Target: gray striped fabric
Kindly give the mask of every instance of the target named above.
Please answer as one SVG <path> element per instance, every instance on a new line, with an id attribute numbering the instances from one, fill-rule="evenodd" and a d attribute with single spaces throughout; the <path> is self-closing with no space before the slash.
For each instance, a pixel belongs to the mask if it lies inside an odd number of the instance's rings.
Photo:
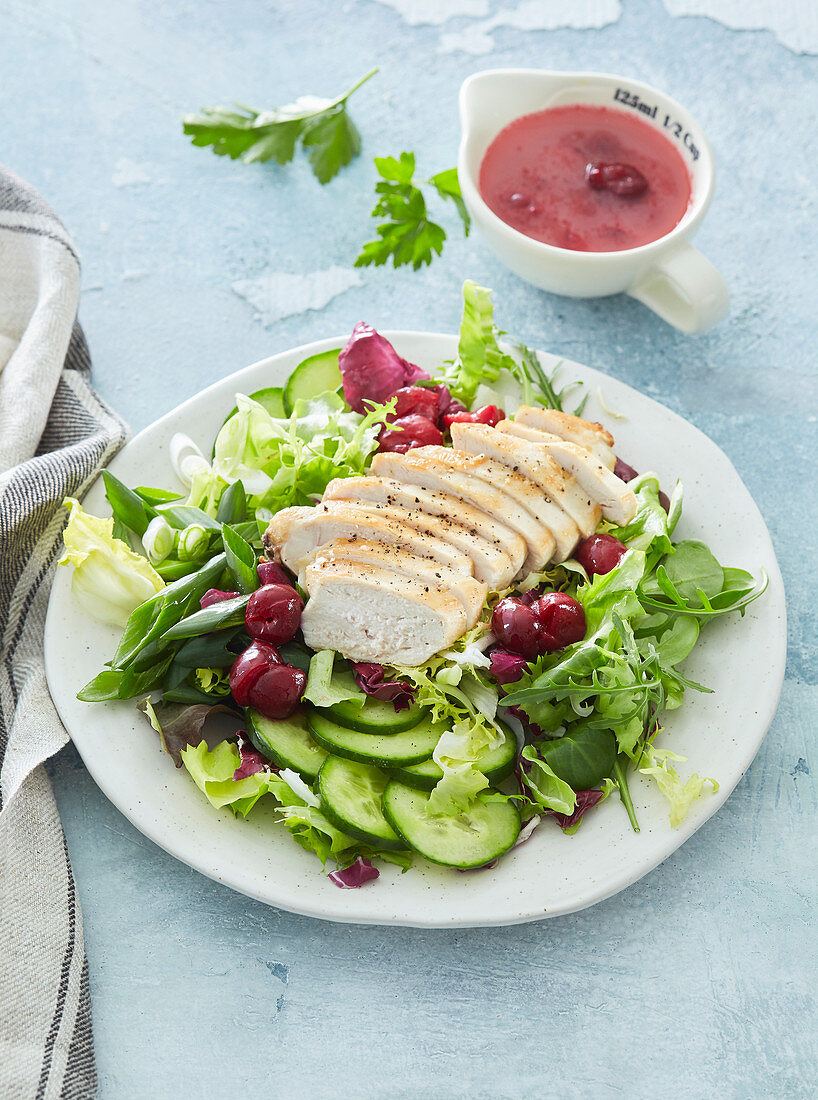
<path id="1" fill-rule="evenodd" d="M 90 385 L 90 362 L 84 336 L 76 320 L 79 291 L 79 262 L 71 240 L 52 211 L 30 186 L 0 167 L 0 1097 L 18 1100 L 93 1097 L 97 1090 L 86 957 L 81 914 L 65 840 L 43 762 L 68 741 L 47 691 L 43 666 L 42 641 L 48 594 L 66 516 L 60 504 L 65 495 L 81 496 L 99 470 L 126 440 L 125 426 L 96 396 Z"/>

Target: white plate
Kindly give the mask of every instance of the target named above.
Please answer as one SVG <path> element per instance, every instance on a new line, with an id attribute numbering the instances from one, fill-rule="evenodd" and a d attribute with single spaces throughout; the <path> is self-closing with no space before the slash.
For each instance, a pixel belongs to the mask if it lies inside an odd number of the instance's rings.
<path id="1" fill-rule="evenodd" d="M 668 715 L 658 745 L 670 745 L 689 759 L 679 768 L 716 777 L 721 790 L 698 800 L 680 828 L 670 828 L 665 799 L 641 776 L 630 779 L 642 831 L 635 835 L 615 794 L 590 813 L 575 837 L 565 837 L 554 822 L 544 821 L 531 840 L 490 870 L 465 874 L 420 863 L 405 875 L 387 865 L 376 883 L 351 892 L 338 889 L 323 875 L 315 858 L 298 847 L 274 820 L 274 810 L 260 805 L 246 822 L 212 809 L 184 771 L 176 769 L 132 701 L 89 704 L 78 702 L 75 692 L 100 671 L 115 649 L 118 633 L 89 619 L 71 594 L 69 569 L 59 569 L 51 595 L 45 633 L 46 673 L 54 702 L 86 766 L 105 794 L 140 831 L 174 856 L 208 876 L 257 899 L 291 911 L 336 921 L 434 927 L 512 924 L 577 911 L 614 894 L 639 879 L 680 846 L 728 797 L 753 759 L 774 714 L 784 674 L 786 639 L 785 605 L 781 576 L 764 520 L 731 463 L 713 442 L 677 415 L 624 384 L 578 364 L 565 363 L 560 377 L 583 379 L 592 394 L 602 384 L 606 404 L 629 417 L 612 423 L 619 454 L 641 471 L 655 470 L 668 490 L 680 475 L 687 497 L 677 537 L 702 537 L 724 563 L 770 574 L 769 590 L 743 617 L 729 615 L 708 626 L 684 670 L 687 675 L 716 689 L 713 695 L 690 693 L 683 708 Z M 236 394 L 283 382 L 301 359 L 344 342 L 330 339 L 261 361 L 208 388 L 137 435 L 111 463 L 111 471 L 126 483 L 173 487 L 167 447 L 174 431 L 187 432 L 206 453 Z M 397 331 L 387 334 L 403 357 L 431 369 L 456 353 L 455 337 Z M 86 506 L 98 514 L 109 514 L 100 478 L 86 497 Z M 587 407 L 592 418 L 607 419 L 592 397 Z M 548 368 L 558 360 L 544 355 Z"/>

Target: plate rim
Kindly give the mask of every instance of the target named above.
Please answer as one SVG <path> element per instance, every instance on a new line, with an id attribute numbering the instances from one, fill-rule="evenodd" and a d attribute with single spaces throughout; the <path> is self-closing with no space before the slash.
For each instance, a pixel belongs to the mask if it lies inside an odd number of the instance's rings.
<path id="1" fill-rule="evenodd" d="M 339 923 L 434 929 L 511 926 L 579 912 L 613 896 L 647 875 L 684 845 L 724 804 L 748 771 L 776 714 L 785 677 L 787 648 L 787 613 L 784 586 L 774 546 L 765 519 L 728 455 L 705 433 L 686 418 L 621 379 L 606 375 L 603 371 L 551 353 L 539 351 L 542 356 L 597 379 L 617 383 L 660 408 L 673 421 L 716 450 L 752 504 L 767 546 L 770 583 L 765 597 L 777 597 L 778 627 L 776 645 L 769 650 L 778 666 L 767 697 L 767 705 L 759 716 L 751 751 L 747 742 L 747 758 L 737 778 L 721 784 L 719 791 L 707 797 L 707 809 L 691 827 L 679 826 L 673 838 L 679 838 L 672 848 L 625 867 L 585 892 L 580 902 L 567 898 L 546 909 L 493 917 L 490 913 L 468 919 L 454 914 L 449 920 L 396 917 L 390 919 L 380 914 L 329 912 L 319 897 L 313 904 L 307 896 L 296 904 L 274 899 L 249 883 L 241 873 L 223 873 L 198 856 L 196 847 L 189 845 L 186 854 L 179 854 L 179 845 L 171 846 L 163 841 L 160 823 L 153 828 L 119 798 L 116 784 L 107 782 L 104 769 L 87 760 L 62 714 L 55 695 L 59 695 L 58 657 L 54 647 L 54 632 L 50 627 L 57 581 L 52 583 L 45 623 L 44 642 L 46 681 L 56 710 L 92 779 L 115 808 L 160 849 L 207 877 L 260 902 L 288 912 Z M 144 436 L 185 415 L 185 411 L 243 376 L 269 368 L 284 357 L 305 357 L 344 343 L 346 336 L 320 339 L 274 353 L 212 382 L 137 432 L 114 457 L 113 463 L 141 442 Z M 454 343 L 458 337 L 452 333 L 389 329 L 380 334 L 397 345 L 406 340 Z M 85 490 L 83 497 L 100 481 L 99 471 Z"/>

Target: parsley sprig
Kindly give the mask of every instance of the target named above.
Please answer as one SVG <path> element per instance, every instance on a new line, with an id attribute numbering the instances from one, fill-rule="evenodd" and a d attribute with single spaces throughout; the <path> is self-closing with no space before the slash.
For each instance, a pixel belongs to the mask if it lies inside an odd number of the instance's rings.
<path id="1" fill-rule="evenodd" d="M 387 219 L 377 226 L 377 238 L 364 244 L 362 251 L 355 262 L 355 266 L 384 265 L 391 257 L 394 268 L 410 263 L 415 270 L 424 264 L 430 264 L 435 253 L 440 255 L 447 236 L 445 229 L 429 217 L 424 193 L 414 180 L 415 158 L 414 153 L 402 152 L 399 158 L 389 157 L 375 158 L 374 163 L 381 177 L 375 188 L 378 198 L 372 213 L 373 218 Z M 456 169 L 451 168 L 419 183 L 431 186 L 441 198 L 453 201 L 463 223 L 465 236 L 470 232 L 470 219 L 463 200 Z"/>
<path id="2" fill-rule="evenodd" d="M 359 133 L 347 110 L 347 103 L 351 95 L 379 71 L 375 68 L 339 97 L 331 100 L 310 96 L 299 97 L 294 103 L 264 111 L 258 111 L 237 102 L 233 108 L 221 106 L 203 108 L 201 114 L 190 114 L 183 117 L 183 132 L 191 137 L 194 145 L 202 147 L 210 146 L 215 154 L 240 160 L 244 163 L 264 162 L 273 159 L 282 165 L 292 161 L 298 141 L 305 149 L 314 174 L 323 185 L 331 179 L 360 152 L 361 142 Z"/>

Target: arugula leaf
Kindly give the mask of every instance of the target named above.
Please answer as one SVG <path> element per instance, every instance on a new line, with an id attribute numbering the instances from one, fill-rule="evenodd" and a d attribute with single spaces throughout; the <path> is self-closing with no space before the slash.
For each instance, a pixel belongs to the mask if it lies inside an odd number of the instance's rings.
<path id="1" fill-rule="evenodd" d="M 266 111 L 258 111 L 241 104 L 235 104 L 233 109 L 221 106 L 203 108 L 202 113 L 183 116 L 183 130 L 197 147 L 212 147 L 214 153 L 247 163 L 264 162 L 272 159 L 283 165 L 292 161 L 299 139 L 306 150 L 314 174 L 322 185 L 331 179 L 360 152 L 360 136 L 347 111 L 347 102 L 351 95 L 376 73 L 375 68 L 340 96 L 331 100 L 310 96 L 302 96 L 292 104 Z"/>
<path id="2" fill-rule="evenodd" d="M 431 263 L 434 254 L 441 254 L 446 235 L 444 228 L 429 218 L 424 194 L 414 181 L 415 157 L 413 153 L 401 152 L 399 159 L 388 157 L 375 158 L 374 163 L 381 177 L 375 188 L 378 198 L 372 212 L 372 217 L 389 219 L 376 226 L 377 239 L 365 243 L 354 266 L 384 265 L 391 257 L 394 268 L 410 263 L 415 270 Z M 455 168 L 439 173 L 426 182 L 433 186 L 441 197 L 453 200 L 463 221 L 465 234 L 469 232 L 470 220 L 465 209 Z"/>

